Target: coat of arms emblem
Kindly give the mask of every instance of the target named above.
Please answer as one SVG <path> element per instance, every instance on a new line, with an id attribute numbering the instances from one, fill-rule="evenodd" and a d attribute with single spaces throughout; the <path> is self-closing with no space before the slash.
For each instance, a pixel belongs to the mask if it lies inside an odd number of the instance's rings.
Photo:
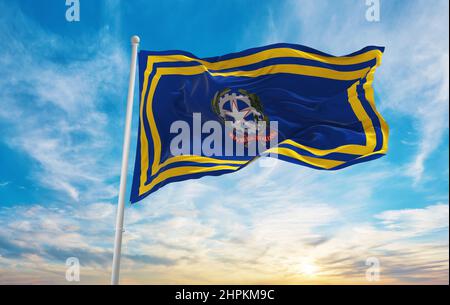
<path id="1" fill-rule="evenodd" d="M 230 122 L 229 126 L 234 130 L 229 135 L 236 141 L 241 141 L 245 143 L 250 141 L 254 141 L 258 139 L 258 133 L 261 133 L 261 128 L 267 129 L 269 125 L 269 120 L 268 116 L 264 114 L 263 106 L 258 96 L 243 89 L 239 89 L 236 91 L 227 88 L 216 93 L 212 101 L 212 109 L 219 117 L 224 122 Z"/>

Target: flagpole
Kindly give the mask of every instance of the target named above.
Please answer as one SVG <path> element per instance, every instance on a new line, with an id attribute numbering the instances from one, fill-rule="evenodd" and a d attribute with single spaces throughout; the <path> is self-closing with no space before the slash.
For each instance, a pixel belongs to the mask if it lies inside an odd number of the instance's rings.
<path id="1" fill-rule="evenodd" d="M 123 147 L 121 171 L 119 192 L 117 213 L 116 220 L 115 236 L 113 260 L 112 268 L 111 283 L 113 285 L 119 285 L 119 277 L 121 253 L 122 240 L 124 216 L 125 200 L 127 177 L 128 162 L 130 143 L 131 126 L 134 94 L 135 80 L 137 56 L 137 51 L 140 40 L 139 36 L 133 36 L 131 39 L 132 50 L 131 59 L 130 74 L 127 101 L 126 117 L 125 126 Z"/>

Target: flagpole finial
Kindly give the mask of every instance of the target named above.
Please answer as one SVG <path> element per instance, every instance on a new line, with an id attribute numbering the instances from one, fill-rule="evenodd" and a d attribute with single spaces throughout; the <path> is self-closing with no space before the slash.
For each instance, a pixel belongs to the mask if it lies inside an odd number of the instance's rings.
<path id="1" fill-rule="evenodd" d="M 140 39 L 139 36 L 135 35 L 131 37 L 131 43 L 134 44 L 138 44 L 140 43 Z"/>

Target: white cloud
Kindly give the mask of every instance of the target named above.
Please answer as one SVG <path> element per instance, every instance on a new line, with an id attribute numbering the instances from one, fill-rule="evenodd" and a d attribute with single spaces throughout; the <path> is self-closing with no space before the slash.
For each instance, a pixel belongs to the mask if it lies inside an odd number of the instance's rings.
<path id="1" fill-rule="evenodd" d="M 281 166 L 273 170 L 272 174 L 252 185 L 251 193 L 239 190 L 249 178 L 264 170 L 257 167 L 249 168 L 240 173 L 173 184 L 141 202 L 126 209 L 122 270 L 122 278 L 125 283 L 303 283 L 365 283 L 365 258 L 375 256 L 382 262 L 382 283 L 420 282 L 425 283 L 445 283 L 448 270 L 448 205 L 436 204 L 422 208 L 403 210 L 390 210 L 372 215 L 367 210 L 367 206 L 375 204 L 372 191 L 359 191 L 352 197 L 352 189 L 371 189 L 380 182 L 382 173 L 358 177 L 359 171 L 343 173 L 336 172 L 334 177 L 312 170 L 303 170 L 301 183 L 287 183 L 298 176 L 299 167 Z M 18 248 L 18 254 L 7 253 L 0 263 L 0 269 L 3 274 L 10 274 L 15 267 L 18 274 L 30 273 L 26 281 L 31 281 L 36 273 L 63 272 L 59 266 L 67 255 L 80 256 L 84 272 L 91 275 L 89 279 L 84 278 L 83 283 L 107 282 L 113 238 L 115 204 L 97 202 L 80 209 L 75 207 L 48 207 L 40 206 L 4 208 L 0 210 L 0 223 L 8 224 L 0 234 L 0 242 L 7 240 L 14 244 L 1 250 Z M 26 267 L 39 260 L 39 271 Z M 51 276 L 44 276 L 42 281 L 57 283 Z M 330 196 L 334 201 L 333 206 L 327 203 Z M 313 270 L 314 276 L 304 271 Z"/>
<path id="2" fill-rule="evenodd" d="M 402 214 L 402 210 L 387 211 L 374 216 L 367 212 L 367 207 L 376 204 L 372 193 L 378 184 L 385 184 L 389 174 L 379 170 L 372 175 L 335 173 L 334 177 L 320 172 L 281 165 L 273 170 L 270 176 L 260 178 L 261 169 L 257 167 L 248 168 L 243 172 L 225 176 L 207 184 L 215 189 L 215 199 L 208 196 L 209 192 L 199 194 L 189 200 L 184 200 L 182 191 L 186 183 L 166 186 L 164 196 L 157 194 L 133 207 L 143 221 L 136 221 L 135 217 L 126 227 L 126 255 L 141 253 L 159 254 L 174 260 L 176 264 L 162 270 L 158 267 L 127 264 L 123 272 L 125 281 L 135 283 L 145 282 L 166 283 L 288 283 L 320 282 L 337 283 L 365 283 L 366 258 L 374 256 L 381 260 L 383 271 L 383 283 L 405 283 L 410 282 L 445 283 L 448 270 L 448 247 L 445 242 L 448 223 L 445 218 L 445 205 L 437 204 L 410 212 L 416 216 L 391 216 Z M 302 271 L 303 262 L 312 262 L 316 275 L 311 276 Z M 439 228 L 443 236 L 429 235 L 425 240 L 417 241 L 412 238 L 433 232 Z M 251 183 L 251 192 L 245 192 L 245 186 L 255 176 L 258 183 Z M 331 197 L 335 201 L 333 205 L 325 203 Z M 229 180 L 235 181 L 234 187 L 228 185 Z M 404 226 L 402 230 L 395 226 L 400 223 Z M 194 183 L 202 188 L 203 181 Z M 295 178 L 301 176 L 301 181 Z"/>
<path id="3" fill-rule="evenodd" d="M 84 220 L 91 221 L 95 222 L 95 221 L 108 219 L 113 221 L 113 216 L 115 216 L 116 206 L 115 204 L 105 203 L 93 203 L 80 210 L 76 210 L 76 217 Z"/>
<path id="4" fill-rule="evenodd" d="M 72 201 L 107 199 L 116 195 L 116 184 L 109 182 L 119 174 L 118 166 L 121 136 L 119 119 L 120 111 L 113 111 L 107 115 L 105 110 L 112 107 L 108 105 L 112 101 L 124 100 L 126 88 L 127 57 L 112 36 L 105 30 L 97 34 L 95 51 L 90 45 L 75 44 L 44 30 L 24 17 L 19 9 L 14 6 L 4 9 L 9 11 L 6 18 L 1 22 L 0 39 L 9 41 L 8 45 L 0 50 L 2 65 L 0 82 L 2 106 L 0 110 L 0 118 L 9 125 L 1 139 L 14 148 L 25 152 L 37 162 L 32 176 L 44 186 L 67 194 Z M 61 52 L 73 54 L 81 50 L 92 55 L 87 59 L 79 57 L 63 62 L 53 61 L 54 57 Z M 14 31 L 13 27 L 22 28 L 33 28 L 33 36 L 26 36 L 23 31 L 13 37 L 9 37 L 9 33 Z M 52 49 L 48 45 L 48 40 L 52 41 Z"/>
<path id="5" fill-rule="evenodd" d="M 429 233 L 438 230 L 448 230 L 449 224 L 449 208 L 448 204 L 435 204 L 422 209 L 410 209 L 385 211 L 375 216 L 377 219 L 378 217 L 388 230 L 403 231 L 413 234 L 420 234 Z"/>

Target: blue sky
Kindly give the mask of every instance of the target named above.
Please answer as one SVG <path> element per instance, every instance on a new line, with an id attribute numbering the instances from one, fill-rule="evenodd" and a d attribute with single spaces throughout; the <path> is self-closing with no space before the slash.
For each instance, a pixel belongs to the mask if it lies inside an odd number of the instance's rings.
<path id="1" fill-rule="evenodd" d="M 255 164 L 237 173 L 169 185 L 138 204 L 126 208 L 122 277 L 123 283 L 366 283 L 366 258 L 377 257 L 381 267 L 381 283 L 448 283 L 449 126 L 448 119 L 449 98 L 448 1 L 381 1 L 380 22 L 367 22 L 365 0 L 319 1 L 143 1 L 81 1 L 81 21 L 70 23 L 65 20 L 66 5 L 64 0 L 19 1 L 0 0 L 0 235 L 0 283 L 64 283 L 67 257 L 78 257 L 81 264 L 81 283 L 108 283 L 113 245 L 115 208 L 118 187 L 131 35 L 140 34 L 142 50 L 182 49 L 203 57 L 219 55 L 276 42 L 299 43 L 336 55 L 348 54 L 368 45 L 386 46 L 382 65 L 377 71 L 375 86 L 378 107 L 390 126 L 390 150 L 387 157 L 336 172 L 322 172 L 280 162 L 268 170 Z M 132 163 L 137 131 L 137 115 L 133 118 Z"/>

